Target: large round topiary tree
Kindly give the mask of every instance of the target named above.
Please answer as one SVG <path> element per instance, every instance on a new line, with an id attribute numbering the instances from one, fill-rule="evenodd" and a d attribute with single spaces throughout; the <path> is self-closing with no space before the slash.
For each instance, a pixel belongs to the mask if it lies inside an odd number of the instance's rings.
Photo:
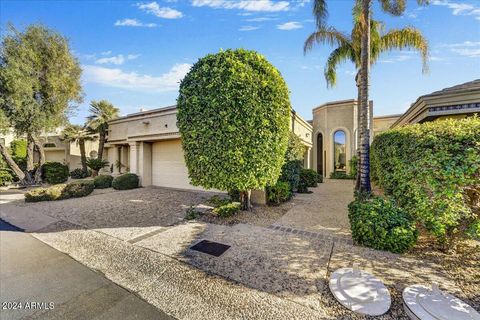
<path id="1" fill-rule="evenodd" d="M 284 159 L 288 141 L 289 123 L 291 108 L 288 89 L 279 71 L 261 55 L 254 51 L 239 49 L 223 51 L 216 54 L 211 54 L 199 60 L 181 82 L 178 100 L 178 125 L 182 139 L 182 145 L 191 183 L 209 189 L 213 188 L 226 191 L 239 190 L 243 209 L 250 209 L 250 190 L 263 188 L 268 184 L 274 184 L 279 176 Z"/>

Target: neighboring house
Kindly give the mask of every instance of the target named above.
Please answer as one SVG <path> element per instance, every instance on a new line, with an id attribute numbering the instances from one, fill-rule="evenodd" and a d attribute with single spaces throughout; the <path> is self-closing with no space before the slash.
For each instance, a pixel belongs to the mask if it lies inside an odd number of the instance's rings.
<path id="1" fill-rule="evenodd" d="M 108 142 L 106 146 L 108 161 L 113 164 L 120 162 L 123 171 L 128 170 L 139 175 L 141 185 L 146 186 L 151 185 L 187 189 L 202 189 L 191 185 L 188 176 L 188 171 L 184 161 L 184 157 L 176 118 L 177 110 L 176 106 L 166 107 L 132 114 L 110 121 L 109 126 Z M 300 137 L 305 146 L 304 166 L 309 167 L 310 160 L 312 129 L 311 125 L 292 111 L 291 130 Z M 113 172 L 118 174 L 120 166 L 114 165 Z"/>

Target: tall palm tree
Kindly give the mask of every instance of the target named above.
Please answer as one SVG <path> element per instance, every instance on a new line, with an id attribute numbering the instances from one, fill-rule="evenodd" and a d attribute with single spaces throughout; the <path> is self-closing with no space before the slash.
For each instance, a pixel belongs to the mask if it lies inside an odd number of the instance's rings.
<path id="1" fill-rule="evenodd" d="M 61 140 L 71 143 L 75 142 L 78 147 L 79 145 L 81 161 L 82 169 L 84 172 L 88 172 L 87 161 L 85 146 L 85 141 L 90 141 L 94 139 L 88 131 L 83 126 L 75 125 L 70 124 L 64 128 L 62 133 Z"/>
<path id="2" fill-rule="evenodd" d="M 314 0 L 313 7 L 313 13 L 316 20 L 317 31 L 312 34 L 307 40 L 304 47 L 305 52 L 310 50 L 315 43 L 328 43 L 339 46 L 330 55 L 325 74 L 329 85 L 335 84 L 336 78 L 336 66 L 347 59 L 354 62 L 358 70 L 356 79 L 358 88 L 359 114 L 360 158 L 358 191 L 371 193 L 370 176 L 370 163 L 369 159 L 370 149 L 370 142 L 369 121 L 370 117 L 369 98 L 369 76 L 371 64 L 375 62 L 381 52 L 398 48 L 411 48 L 419 50 L 422 54 L 424 65 L 426 71 L 426 59 L 428 52 L 428 47 L 425 40 L 419 31 L 413 28 L 407 28 L 399 30 L 392 30 L 382 36 L 379 22 L 371 21 L 371 5 L 374 0 L 356 0 L 353 10 L 355 21 L 355 25 L 350 37 L 326 25 L 326 20 L 328 16 L 327 0 Z M 394 16 L 402 16 L 406 6 L 406 0 L 379 0 L 383 11 Z M 417 0 L 417 4 L 428 4 L 429 0 Z"/>
<path id="3" fill-rule="evenodd" d="M 89 110 L 90 114 L 87 118 L 87 125 L 90 131 L 100 134 L 99 135 L 98 159 L 103 159 L 103 154 L 104 146 L 108 129 L 108 122 L 118 117 L 119 117 L 119 109 L 115 107 L 109 102 L 105 100 L 99 101 L 92 101 Z"/>

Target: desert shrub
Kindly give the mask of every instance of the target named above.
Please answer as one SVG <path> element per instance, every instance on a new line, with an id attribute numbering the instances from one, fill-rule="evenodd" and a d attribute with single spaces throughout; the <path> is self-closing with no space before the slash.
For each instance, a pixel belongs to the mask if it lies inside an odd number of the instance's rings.
<path id="1" fill-rule="evenodd" d="M 70 173 L 70 177 L 74 179 L 83 179 L 90 176 L 91 175 L 91 171 L 90 170 L 86 171 L 80 168 L 79 168 L 72 170 Z"/>
<path id="2" fill-rule="evenodd" d="M 311 169 L 301 169 L 300 174 L 300 183 L 302 183 L 306 185 L 308 187 L 317 187 L 318 183 L 318 176 L 319 176 L 317 172 Z"/>
<path id="3" fill-rule="evenodd" d="M 199 212 L 194 209 L 196 208 L 192 205 L 190 205 L 186 212 L 185 219 L 186 220 L 192 220 L 196 219 L 199 214 Z"/>
<path id="4" fill-rule="evenodd" d="M 92 171 L 97 172 L 103 168 L 108 166 L 109 164 L 109 162 L 103 159 L 95 158 L 89 158 L 91 159 L 87 159 L 86 163 L 87 165 Z"/>
<path id="5" fill-rule="evenodd" d="M 110 175 L 100 175 L 96 177 L 95 177 L 93 181 L 96 189 L 101 189 L 108 188 L 112 187 L 112 182 L 114 178 Z"/>
<path id="6" fill-rule="evenodd" d="M 350 203 L 348 207 L 349 212 L 348 215 L 351 227 L 352 237 L 356 243 L 376 249 L 389 251 L 396 253 L 401 253 L 406 251 L 415 245 L 417 238 L 417 232 L 415 223 L 411 217 L 402 209 L 396 206 L 393 201 L 379 197 L 374 197 L 366 200 L 356 200 Z"/>
<path id="7" fill-rule="evenodd" d="M 266 191 L 267 200 L 269 204 L 274 205 L 278 205 L 286 201 L 290 200 L 293 194 L 290 186 L 288 182 L 278 181 L 275 185 L 271 186 L 267 186 Z"/>
<path id="8" fill-rule="evenodd" d="M 349 161 L 350 167 L 350 174 L 349 174 L 352 178 L 356 178 L 358 170 L 358 165 L 359 163 L 358 158 L 357 156 L 353 156 Z"/>
<path id="9" fill-rule="evenodd" d="M 28 202 L 51 201 L 79 197 L 83 197 L 88 195 L 94 190 L 94 186 L 93 181 L 78 181 L 68 184 L 59 184 L 51 186 L 47 188 L 37 188 L 32 190 L 25 193 L 25 201 Z"/>
<path id="10" fill-rule="evenodd" d="M 345 172 L 341 171 L 335 171 L 330 174 L 330 179 L 353 179 L 356 177 L 346 174 Z"/>
<path id="11" fill-rule="evenodd" d="M 278 180 L 284 182 L 288 183 L 291 192 L 296 191 L 298 187 L 300 179 L 300 172 L 302 168 L 302 162 L 299 160 L 291 160 L 293 161 L 288 161 L 283 165 L 282 169 L 281 174 Z"/>
<path id="12" fill-rule="evenodd" d="M 60 163 L 58 162 L 46 162 L 43 167 L 43 177 L 47 183 L 52 184 L 57 184 L 66 182 L 68 180 L 69 174 L 68 166 Z"/>
<path id="13" fill-rule="evenodd" d="M 457 120 L 451 119 L 407 126 L 390 130 L 376 136 L 373 142 L 371 152 L 371 171 L 373 180 L 420 224 L 434 235 L 440 243 L 447 247 L 449 242 L 457 236 L 464 236 L 479 219 L 480 189 L 480 120 L 477 116 L 469 119 Z"/>
<path id="14" fill-rule="evenodd" d="M 64 189 L 63 188 L 62 196 L 64 199 L 69 198 L 83 197 L 88 195 L 93 192 L 93 191 L 95 187 L 93 181 L 89 180 L 85 180 L 81 181 L 75 181 L 70 183 L 66 185 Z"/>
<path id="15" fill-rule="evenodd" d="M 209 198 L 207 202 L 210 204 L 214 206 L 219 206 L 233 202 L 229 199 L 223 198 L 219 197 L 221 196 L 215 195 L 210 198 Z"/>
<path id="16" fill-rule="evenodd" d="M 6 168 L 0 168 L 0 186 L 3 186 L 8 184 L 12 182 L 14 178 L 10 170 Z"/>
<path id="17" fill-rule="evenodd" d="M 230 217 L 237 213 L 240 210 L 241 206 L 239 202 L 230 202 L 225 204 L 224 204 L 214 208 L 213 211 L 217 216 L 224 218 Z"/>
<path id="18" fill-rule="evenodd" d="M 112 182 L 112 187 L 117 190 L 124 190 L 137 188 L 139 183 L 139 178 L 136 174 L 130 173 L 126 173 L 121 175 L 114 178 Z"/>

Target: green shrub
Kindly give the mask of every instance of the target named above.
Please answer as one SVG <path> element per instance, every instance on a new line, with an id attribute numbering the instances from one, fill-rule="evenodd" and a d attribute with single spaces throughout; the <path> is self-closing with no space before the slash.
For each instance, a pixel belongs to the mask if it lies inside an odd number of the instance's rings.
<path id="1" fill-rule="evenodd" d="M 305 147 L 302 141 L 299 136 L 291 131 L 289 131 L 289 137 L 287 149 L 285 155 L 285 162 L 297 160 L 302 160 L 304 156 L 305 151 Z"/>
<path id="2" fill-rule="evenodd" d="M 90 170 L 86 171 L 80 168 L 79 168 L 72 170 L 70 173 L 70 177 L 74 179 L 83 179 L 88 177 L 92 175 L 91 174 L 92 172 Z"/>
<path id="3" fill-rule="evenodd" d="M 317 172 L 311 169 L 301 169 L 300 174 L 300 184 L 304 184 L 308 187 L 317 187 L 318 185 L 318 176 L 319 176 Z"/>
<path id="4" fill-rule="evenodd" d="M 71 198 L 82 197 L 89 195 L 94 189 L 93 181 L 78 181 L 68 184 L 59 184 L 46 188 L 37 188 L 32 190 L 25 193 L 25 201 L 28 202 L 51 201 Z"/>
<path id="5" fill-rule="evenodd" d="M 47 183 L 52 184 L 57 184 L 66 182 L 68 180 L 69 174 L 68 166 L 65 165 L 58 162 L 46 162 L 43 167 L 43 177 Z"/>
<path id="6" fill-rule="evenodd" d="M 114 178 L 110 175 L 100 175 L 96 177 L 95 177 L 93 181 L 96 189 L 101 189 L 108 188 L 112 187 L 112 182 Z"/>
<path id="7" fill-rule="evenodd" d="M 349 175 L 348 176 L 345 172 L 341 171 L 335 171 L 330 174 L 330 179 L 353 179 L 356 177 Z"/>
<path id="8" fill-rule="evenodd" d="M 218 216 L 224 218 L 230 217 L 239 212 L 241 206 L 239 202 L 230 202 L 225 204 L 224 204 L 217 207 L 213 209 L 213 212 Z"/>
<path id="9" fill-rule="evenodd" d="M 358 165 L 359 163 L 358 158 L 357 156 L 353 156 L 349 161 L 350 167 L 350 174 L 349 174 L 352 178 L 356 178 L 358 170 Z"/>
<path id="10" fill-rule="evenodd" d="M 229 196 L 231 201 L 235 202 L 239 202 L 240 200 L 240 192 L 237 190 L 229 190 L 228 193 Z"/>
<path id="11" fill-rule="evenodd" d="M 103 159 L 95 158 L 89 158 L 91 159 L 87 159 L 86 163 L 89 168 L 95 172 L 97 172 L 103 168 L 108 166 L 109 164 L 109 162 Z"/>
<path id="12" fill-rule="evenodd" d="M 379 197 L 374 197 L 367 200 L 356 200 L 350 203 L 348 207 L 349 212 L 348 215 L 350 222 L 352 233 L 352 237 L 356 243 L 376 249 L 389 251 L 396 253 L 402 253 L 413 247 L 417 240 L 417 230 L 414 222 L 408 214 L 402 209 L 398 207 L 390 200 Z"/>
<path id="13" fill-rule="evenodd" d="M 227 204 L 231 202 L 233 202 L 229 199 L 219 197 L 221 196 L 215 195 L 206 201 L 213 206 L 219 206 Z"/>
<path id="14" fill-rule="evenodd" d="M 299 183 L 300 179 L 300 174 L 302 167 L 302 161 L 298 160 L 291 160 L 293 161 L 288 161 L 283 165 L 282 169 L 281 174 L 278 180 L 284 182 L 288 183 L 291 192 L 296 191 L 298 188 Z"/>
<path id="15" fill-rule="evenodd" d="M 433 234 L 441 244 L 447 247 L 449 242 L 458 236 L 464 236 L 479 217 L 478 207 L 480 190 L 480 118 L 475 117 L 467 119 L 457 120 L 451 119 L 412 125 L 390 130 L 376 136 L 372 144 L 371 153 L 371 172 L 373 181 L 384 190 L 385 194 L 389 195 L 419 223 Z"/>
<path id="16" fill-rule="evenodd" d="M 190 205 L 186 212 L 185 220 L 192 220 L 196 219 L 199 214 L 199 212 L 194 209 L 196 208 L 192 205 Z"/>
<path id="17" fill-rule="evenodd" d="M 289 183 L 281 181 L 279 181 L 273 186 L 267 186 L 266 190 L 266 194 L 268 203 L 274 205 L 278 205 L 286 201 L 290 200 L 293 194 L 291 189 Z"/>
<path id="18" fill-rule="evenodd" d="M 26 158 L 27 154 L 27 141 L 23 139 L 17 139 L 10 142 L 10 149 L 12 158 L 16 159 L 21 158 Z"/>
<path id="19" fill-rule="evenodd" d="M 198 60 L 181 82 L 177 102 L 177 123 L 181 136 L 183 152 L 191 183 L 209 189 L 214 188 L 220 190 L 238 190 L 247 196 L 249 190 L 262 189 L 267 185 L 275 183 L 280 173 L 288 143 L 289 123 L 291 115 L 291 107 L 288 88 L 280 72 L 258 52 L 241 49 L 221 51 L 215 54 L 210 54 Z M 243 203 L 246 208 L 248 200 Z M 242 195 L 242 199 L 249 199 Z"/>
<path id="20" fill-rule="evenodd" d="M 9 169 L 4 168 L 0 168 L 0 186 L 4 186 L 11 183 L 12 182 L 14 178 Z"/>
<path id="21" fill-rule="evenodd" d="M 323 176 L 321 174 L 317 174 L 317 182 L 319 183 L 323 183 Z"/>
<path id="22" fill-rule="evenodd" d="M 137 188 L 139 183 L 139 178 L 136 174 L 130 173 L 126 173 L 121 175 L 114 178 L 112 182 L 112 187 L 117 190 L 124 190 Z"/>

